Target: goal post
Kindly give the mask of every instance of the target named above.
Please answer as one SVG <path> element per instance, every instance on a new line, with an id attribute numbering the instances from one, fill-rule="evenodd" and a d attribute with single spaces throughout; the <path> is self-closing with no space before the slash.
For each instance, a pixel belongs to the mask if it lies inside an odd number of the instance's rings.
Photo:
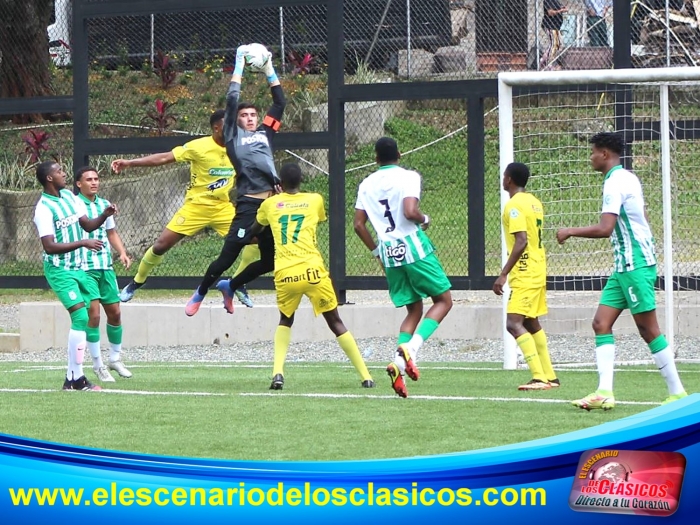
<path id="1" fill-rule="evenodd" d="M 663 285 L 659 292 L 664 305 L 663 327 L 670 344 L 674 341 L 674 268 L 674 219 L 699 216 L 700 199 L 686 197 L 686 171 L 696 170 L 691 144 L 700 149 L 700 102 L 700 67 L 524 72 L 503 72 L 498 75 L 500 181 L 507 165 L 515 160 L 530 165 L 532 176 L 527 188 L 543 201 L 545 216 L 545 231 L 548 268 L 548 287 L 575 292 L 581 290 L 597 291 L 612 269 L 612 254 L 609 245 L 595 240 L 588 242 L 570 241 L 558 247 L 554 234 L 559 227 L 588 225 L 597 222 L 600 212 L 603 179 L 590 168 L 588 138 L 598 131 L 621 131 L 632 154 L 624 159 L 642 182 L 653 234 L 657 240 L 658 274 Z M 504 369 L 517 369 L 517 345 L 506 329 L 506 308 L 508 292 L 503 298 Z M 686 270 L 696 263 L 700 267 L 700 246 L 695 256 L 695 237 L 688 232 L 678 241 L 676 247 L 691 245 L 682 255 Z M 573 308 L 577 317 L 567 320 L 558 315 L 554 321 L 545 317 L 545 330 L 558 321 L 556 333 L 564 333 L 585 321 L 580 309 Z M 504 234 L 501 228 L 503 264 L 507 258 Z M 509 195 L 501 189 L 501 214 Z M 663 240 L 660 253 L 659 236 Z"/>

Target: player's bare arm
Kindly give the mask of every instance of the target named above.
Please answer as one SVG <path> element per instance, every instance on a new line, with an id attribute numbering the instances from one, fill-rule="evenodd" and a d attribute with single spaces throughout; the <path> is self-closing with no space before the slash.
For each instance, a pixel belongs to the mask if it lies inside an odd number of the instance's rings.
<path id="1" fill-rule="evenodd" d="M 611 213 L 603 213 L 598 224 L 585 227 L 563 228 L 558 230 L 556 234 L 558 244 L 563 244 L 569 237 L 578 237 L 595 239 L 596 238 L 608 238 L 613 233 L 618 215 Z"/>
<path id="2" fill-rule="evenodd" d="M 420 211 L 418 198 L 412 197 L 407 197 L 403 199 L 404 211 L 404 216 L 409 220 L 420 225 L 423 230 L 425 230 L 429 227 L 430 219 L 428 215 Z"/>
<path id="3" fill-rule="evenodd" d="M 95 239 L 83 239 L 79 241 L 64 243 L 56 243 L 53 235 L 49 235 L 47 236 L 41 237 L 42 246 L 45 252 L 50 255 L 56 255 L 68 253 L 82 248 L 86 248 L 92 251 L 98 251 L 102 249 L 103 245 L 102 241 Z"/>
<path id="4" fill-rule="evenodd" d="M 378 253 L 376 253 L 378 247 L 378 243 L 374 239 L 372 235 L 367 228 L 366 224 L 369 219 L 365 210 L 356 209 L 353 223 L 355 232 L 369 250 L 378 258 Z"/>
<path id="5" fill-rule="evenodd" d="M 85 214 L 79 219 L 79 223 L 82 228 L 87 232 L 91 232 L 99 228 L 105 221 L 109 217 L 116 213 L 116 207 L 114 204 L 110 204 L 99 216 L 93 219 L 89 219 Z"/>
<path id="6" fill-rule="evenodd" d="M 110 244 L 114 249 L 117 253 L 120 261 L 124 266 L 127 270 L 131 267 L 132 260 L 129 256 L 124 246 L 123 242 L 116 229 L 109 229 L 106 233 Z"/>
<path id="7" fill-rule="evenodd" d="M 134 159 L 117 159 L 111 162 L 111 168 L 115 173 L 119 173 L 123 170 L 130 167 L 153 167 L 160 166 L 176 162 L 173 152 L 169 151 L 169 152 L 158 153 Z"/>
<path id="8" fill-rule="evenodd" d="M 258 222 L 256 220 L 250 229 L 249 233 L 251 236 L 255 236 L 259 234 L 264 230 L 264 226 Z"/>
<path id="9" fill-rule="evenodd" d="M 507 281 L 507 277 L 514 267 L 526 249 L 528 241 L 527 233 L 524 231 L 514 233 L 515 240 L 513 248 L 500 274 L 494 283 L 493 288 L 494 293 L 499 296 L 503 295 L 503 287 Z"/>

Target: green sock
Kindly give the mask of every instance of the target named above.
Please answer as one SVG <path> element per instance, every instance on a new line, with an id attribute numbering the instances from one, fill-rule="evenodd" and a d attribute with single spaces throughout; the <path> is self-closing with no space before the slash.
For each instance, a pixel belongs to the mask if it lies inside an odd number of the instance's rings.
<path id="1" fill-rule="evenodd" d="M 410 341 L 413 335 L 407 332 L 400 332 L 398 337 L 398 341 L 397 346 L 406 343 Z"/>
<path id="2" fill-rule="evenodd" d="M 439 325 L 439 322 L 433 319 L 429 318 L 424 318 L 417 328 L 416 334 L 420 336 L 424 342 L 426 340 L 435 332 Z"/>
<path id="3" fill-rule="evenodd" d="M 109 342 L 113 344 L 122 344 L 123 328 L 121 325 L 117 326 L 112 326 L 114 325 L 107 324 L 106 329 L 107 337 Z"/>
<path id="4" fill-rule="evenodd" d="M 88 343 L 94 343 L 100 341 L 100 332 L 99 327 L 92 327 L 88 326 L 85 330 L 86 334 L 86 339 Z"/>

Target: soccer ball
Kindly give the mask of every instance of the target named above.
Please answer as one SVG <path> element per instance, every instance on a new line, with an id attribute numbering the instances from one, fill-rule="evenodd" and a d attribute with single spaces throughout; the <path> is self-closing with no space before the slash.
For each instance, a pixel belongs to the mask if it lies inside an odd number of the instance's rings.
<path id="1" fill-rule="evenodd" d="M 271 58 L 271 54 L 264 45 L 258 43 L 254 43 L 248 45 L 248 51 L 245 58 L 246 60 L 246 64 L 254 71 L 262 71 L 267 63 Z"/>

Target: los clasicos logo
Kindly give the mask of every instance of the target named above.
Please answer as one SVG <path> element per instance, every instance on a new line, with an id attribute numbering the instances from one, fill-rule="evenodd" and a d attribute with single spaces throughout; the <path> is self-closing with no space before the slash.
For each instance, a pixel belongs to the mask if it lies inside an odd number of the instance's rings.
<path id="1" fill-rule="evenodd" d="M 635 451 L 612 449 L 594 449 L 582 454 L 569 498 L 569 505 L 575 511 L 641 515 L 668 516 L 677 511 L 687 459 L 682 454 L 675 452 Z"/>

